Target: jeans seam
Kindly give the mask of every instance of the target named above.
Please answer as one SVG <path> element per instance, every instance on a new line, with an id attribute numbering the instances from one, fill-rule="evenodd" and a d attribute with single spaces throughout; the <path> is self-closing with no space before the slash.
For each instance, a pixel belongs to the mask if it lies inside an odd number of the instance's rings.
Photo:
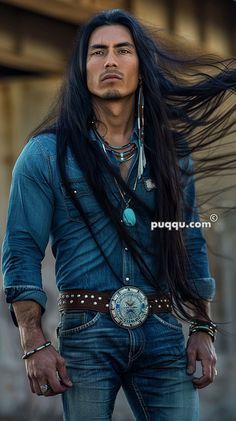
<path id="1" fill-rule="evenodd" d="M 146 408 L 144 402 L 142 398 L 142 396 L 137 386 L 134 381 L 134 377 L 132 375 L 132 380 L 131 380 L 133 388 L 134 391 L 142 408 L 144 414 L 147 421 L 151 421 L 150 420 L 149 416 L 146 410 Z"/>
<path id="2" fill-rule="evenodd" d="M 97 314 L 89 321 L 85 323 L 81 324 L 81 325 L 74 328 L 61 330 L 60 332 L 60 336 L 67 336 L 71 334 L 73 334 L 72 335 L 82 331 L 92 326 L 97 322 L 101 315 L 101 313 L 97 312 Z M 84 317 L 83 318 L 84 320 Z"/>
<path id="3" fill-rule="evenodd" d="M 153 314 L 154 318 L 157 320 L 162 324 L 177 331 L 181 331 L 180 332 L 182 331 L 182 327 L 180 326 L 175 325 L 164 320 L 162 318 L 155 314 Z"/>
<path id="4" fill-rule="evenodd" d="M 128 330 L 130 341 L 129 353 L 128 360 L 128 369 L 130 368 L 133 361 L 132 360 L 132 349 L 133 345 L 132 340 L 132 332 L 129 330 Z"/>
<path id="5" fill-rule="evenodd" d="M 136 354 L 133 355 L 133 357 L 131 357 L 132 362 L 140 356 L 143 352 L 145 348 L 145 337 L 142 330 L 141 332 L 140 330 L 140 333 L 142 337 L 142 344 L 140 348 L 136 353 Z"/>

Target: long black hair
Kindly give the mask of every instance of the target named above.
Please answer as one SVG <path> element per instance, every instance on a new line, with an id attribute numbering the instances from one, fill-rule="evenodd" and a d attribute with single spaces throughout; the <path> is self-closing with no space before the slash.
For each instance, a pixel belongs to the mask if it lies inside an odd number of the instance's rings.
<path id="1" fill-rule="evenodd" d="M 60 94 L 58 103 L 54 110 L 34 134 L 44 131 L 57 133 L 57 162 L 63 184 L 82 217 L 99 249 L 114 275 L 118 276 L 109 261 L 97 239 L 95 230 L 92 225 L 78 198 L 73 194 L 66 168 L 66 158 L 69 150 L 72 152 L 83 174 L 100 206 L 116 227 L 118 236 L 129 249 L 142 274 L 158 290 L 160 286 L 158 281 L 161 277 L 166 279 L 176 313 L 185 319 L 190 319 L 188 304 L 195 306 L 204 317 L 208 318 L 203 302 L 199 293 L 188 286 L 187 278 L 188 256 L 181 230 L 157 230 L 152 234 L 154 243 L 161 245 L 156 256 L 157 266 L 153 274 L 143 258 L 142 247 L 133 238 L 120 220 L 120 210 L 115 208 L 106 192 L 105 185 L 104 171 L 109 171 L 123 190 L 132 197 L 134 209 L 141 214 L 147 213 L 151 221 L 182 221 L 183 211 L 188 204 L 183 204 L 183 179 L 195 176 L 204 177 L 220 168 L 219 162 L 222 161 L 222 155 L 211 158 L 201 157 L 197 154 L 215 147 L 217 141 L 232 131 L 234 122 L 232 118 L 235 107 L 233 103 L 225 110 L 222 106 L 228 97 L 235 91 L 236 79 L 235 61 L 208 55 L 195 57 L 183 54 L 168 47 L 146 28 L 134 17 L 123 10 L 113 9 L 97 14 L 79 30 Z M 87 87 L 86 74 L 86 62 L 89 39 L 93 31 L 100 26 L 119 24 L 128 28 L 133 38 L 139 60 L 140 72 L 142 77 L 145 102 L 144 118 L 145 122 L 145 153 L 150 166 L 151 177 L 157 186 L 155 208 L 151 209 L 137 197 L 111 165 L 97 143 L 89 141 L 89 133 L 94 115 L 90 93 Z M 187 158 L 191 154 L 196 156 L 194 167 L 180 168 L 178 160 Z M 225 154 L 223 170 L 233 168 L 236 159 Z M 155 253 L 155 248 L 149 252 Z"/>

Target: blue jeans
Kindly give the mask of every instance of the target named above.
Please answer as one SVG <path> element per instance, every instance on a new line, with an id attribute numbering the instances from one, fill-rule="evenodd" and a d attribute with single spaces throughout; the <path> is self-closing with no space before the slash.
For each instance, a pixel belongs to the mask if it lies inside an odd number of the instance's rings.
<path id="1" fill-rule="evenodd" d="M 92 421 L 99 420 L 106 421 L 111 419 L 117 393 L 122 386 L 134 415 L 138 421 L 197 421 L 199 417 L 199 410 L 198 393 L 192 383 L 192 376 L 186 375 L 186 354 L 185 343 L 181 325 L 172 313 L 162 313 L 149 316 L 141 327 L 133 329 L 124 329 L 115 324 L 109 314 L 101 313 L 94 311 L 72 311 L 62 313 L 58 329 L 59 351 L 65 359 L 69 375 L 74 385 L 62 395 L 65 421 Z"/>

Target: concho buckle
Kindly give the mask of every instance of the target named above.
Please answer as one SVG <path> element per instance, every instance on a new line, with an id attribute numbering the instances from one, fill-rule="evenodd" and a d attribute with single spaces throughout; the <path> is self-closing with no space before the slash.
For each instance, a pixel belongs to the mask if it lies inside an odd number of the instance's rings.
<path id="1" fill-rule="evenodd" d="M 121 327 L 129 329 L 135 328 L 143 324 L 146 319 L 148 315 L 149 309 L 148 300 L 144 293 L 140 289 L 136 287 L 130 286 L 119 288 L 113 295 L 110 300 L 109 307 L 110 313 L 113 320 L 116 323 Z"/>

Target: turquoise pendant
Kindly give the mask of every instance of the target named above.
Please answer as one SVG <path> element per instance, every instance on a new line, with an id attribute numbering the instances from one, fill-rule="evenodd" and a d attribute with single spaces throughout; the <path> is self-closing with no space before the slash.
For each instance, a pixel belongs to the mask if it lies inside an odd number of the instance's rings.
<path id="1" fill-rule="evenodd" d="M 125 225 L 130 226 L 134 226 L 136 223 L 136 217 L 134 212 L 133 209 L 129 208 L 125 208 L 127 209 L 124 209 L 123 214 L 123 220 L 125 224 Z"/>

